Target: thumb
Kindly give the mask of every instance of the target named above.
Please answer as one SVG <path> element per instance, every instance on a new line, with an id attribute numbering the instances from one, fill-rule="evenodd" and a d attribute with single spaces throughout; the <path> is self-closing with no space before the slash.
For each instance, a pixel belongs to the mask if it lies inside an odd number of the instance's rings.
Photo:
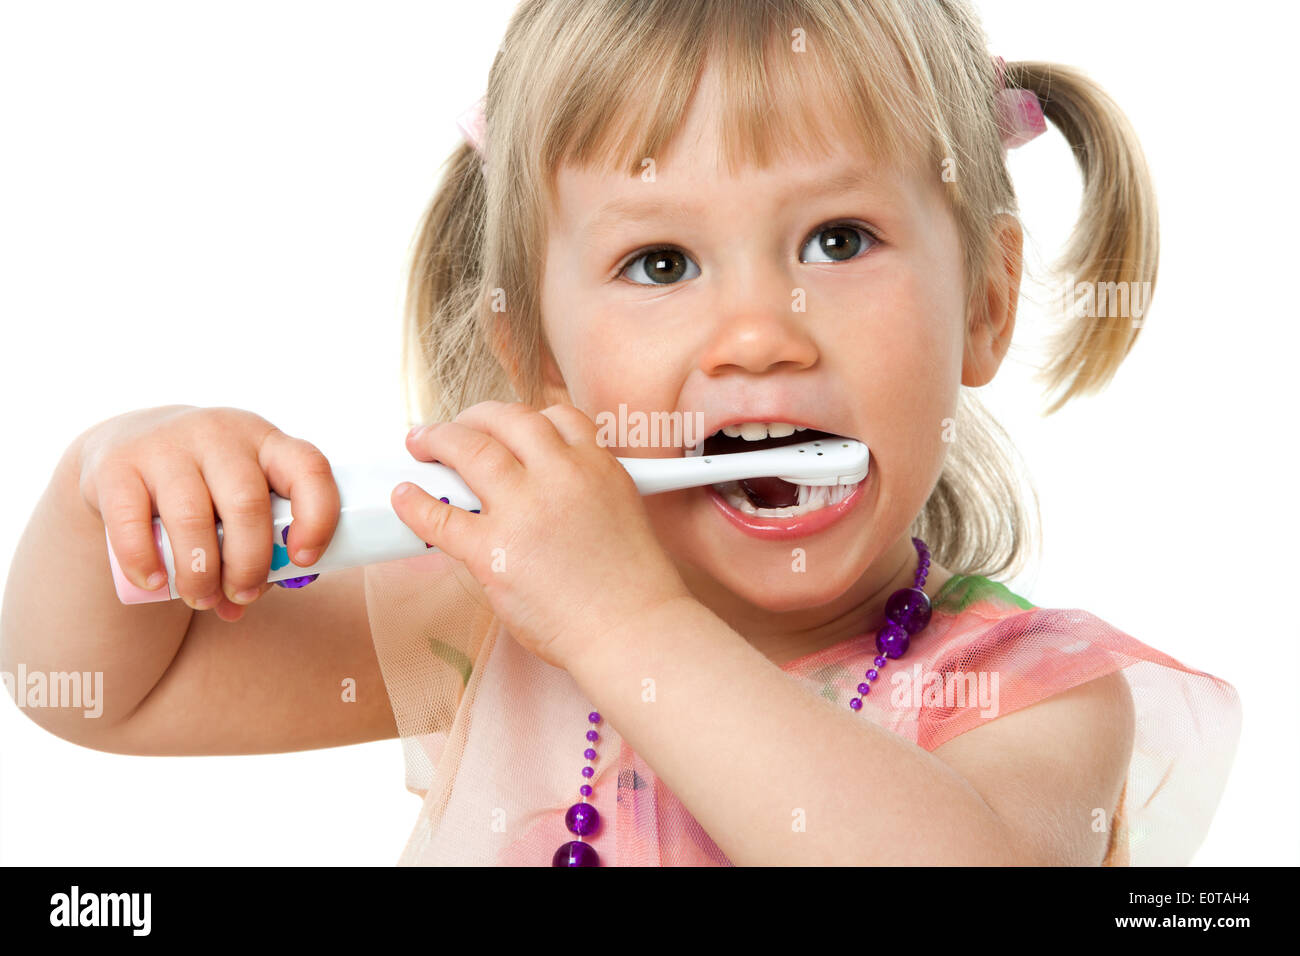
<path id="1" fill-rule="evenodd" d="M 475 538 L 474 515 L 450 504 L 444 499 L 435 498 L 411 482 L 403 482 L 393 489 L 390 501 L 398 517 L 428 545 L 439 549 L 458 561 L 463 561 Z"/>

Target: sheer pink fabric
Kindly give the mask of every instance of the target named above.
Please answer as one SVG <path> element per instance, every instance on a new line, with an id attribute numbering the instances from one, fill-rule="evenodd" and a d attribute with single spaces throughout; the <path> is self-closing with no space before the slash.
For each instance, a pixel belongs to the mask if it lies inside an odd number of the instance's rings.
<path id="1" fill-rule="evenodd" d="M 463 566 L 439 552 L 366 568 L 366 603 L 372 634 L 404 749 L 407 788 L 424 800 L 400 865 L 549 865 L 555 849 L 573 837 L 564 827 L 563 814 L 576 800 L 590 703 L 567 672 L 546 664 L 520 647 L 496 622 L 478 584 Z M 1041 609 L 984 577 L 958 575 L 934 595 L 934 616 L 905 657 L 886 666 L 858 714 L 929 750 L 989 720 L 1120 669 L 1133 694 L 1137 724 L 1132 758 L 1121 799 L 1108 816 L 1111 840 L 1104 865 L 1184 865 L 1201 844 L 1225 784 L 1240 732 L 1240 702 L 1231 684 L 1176 661 L 1082 610 Z M 591 841 L 605 865 L 731 865 L 689 812 L 605 721 L 591 797 L 604 822 Z M 873 635 L 866 635 L 783 665 L 791 680 L 846 706 L 875 653 Z M 996 673 L 996 711 L 981 704 L 971 673 L 985 672 L 987 692 Z"/>

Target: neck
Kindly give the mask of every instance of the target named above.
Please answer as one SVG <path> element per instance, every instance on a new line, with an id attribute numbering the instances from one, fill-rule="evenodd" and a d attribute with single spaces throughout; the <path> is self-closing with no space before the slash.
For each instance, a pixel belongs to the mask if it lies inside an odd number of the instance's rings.
<path id="1" fill-rule="evenodd" d="M 873 633 L 884 624 L 884 605 L 895 590 L 914 585 L 918 558 L 909 533 L 876 561 L 854 584 L 836 599 L 813 608 L 774 612 L 747 602 L 697 569 L 679 564 L 678 568 L 693 594 L 773 663 L 780 666 L 788 662 L 866 633 Z M 933 598 L 953 574 L 932 561 L 923 591 Z"/>

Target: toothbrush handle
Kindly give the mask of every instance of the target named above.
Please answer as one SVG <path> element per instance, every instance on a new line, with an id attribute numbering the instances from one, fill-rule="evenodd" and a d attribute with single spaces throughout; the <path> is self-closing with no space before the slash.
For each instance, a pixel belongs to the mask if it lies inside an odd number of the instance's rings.
<path id="1" fill-rule="evenodd" d="M 402 522 L 390 505 L 392 488 L 406 480 L 449 504 L 475 513 L 482 508 L 478 499 L 455 471 L 443 464 L 404 458 L 395 461 L 346 465 L 333 470 L 340 497 L 339 521 L 329 544 L 315 564 L 304 568 L 290 563 L 286 546 L 292 515 L 290 501 L 272 493 L 273 555 L 268 582 L 302 578 L 324 572 L 412 557 L 433 549 Z M 865 468 L 868 454 L 864 445 L 838 440 L 711 456 L 656 458 L 619 458 L 643 496 L 763 475 L 800 475 L 799 479 L 830 479 Z M 154 538 L 169 581 L 166 586 L 150 592 L 132 583 L 121 570 L 105 530 L 111 567 L 119 600 L 128 605 L 176 599 L 176 559 L 207 564 L 221 558 L 200 553 L 176 555 L 161 519 L 153 518 Z M 221 523 L 216 524 L 219 546 L 224 539 Z"/>
<path id="2" fill-rule="evenodd" d="M 267 582 L 283 581 L 348 568 L 416 556 L 434 549 L 402 522 L 390 504 L 392 488 L 408 480 L 432 495 L 466 511 L 480 511 L 481 503 L 456 472 L 443 464 L 408 460 L 383 464 L 361 464 L 335 467 L 332 472 L 341 498 L 338 522 L 329 544 L 315 563 L 303 568 L 290 562 L 286 546 L 287 531 L 293 520 L 290 501 L 272 492 L 270 497 L 274 552 Z M 179 598 L 176 588 L 176 561 L 220 561 L 219 556 L 173 554 L 173 546 L 159 517 L 153 519 L 154 539 L 168 578 L 166 586 L 150 591 L 139 587 L 123 574 L 106 534 L 109 558 L 118 597 L 125 604 L 148 603 Z M 216 527 L 219 549 L 224 540 L 223 525 L 218 520 Z"/>

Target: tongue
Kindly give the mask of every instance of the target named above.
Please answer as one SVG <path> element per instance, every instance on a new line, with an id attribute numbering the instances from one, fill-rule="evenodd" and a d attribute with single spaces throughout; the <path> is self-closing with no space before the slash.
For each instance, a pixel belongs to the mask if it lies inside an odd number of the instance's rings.
<path id="1" fill-rule="evenodd" d="M 776 508 L 789 507 L 797 504 L 799 495 L 798 486 L 775 477 L 743 479 L 740 484 L 753 505 L 758 508 Z"/>

